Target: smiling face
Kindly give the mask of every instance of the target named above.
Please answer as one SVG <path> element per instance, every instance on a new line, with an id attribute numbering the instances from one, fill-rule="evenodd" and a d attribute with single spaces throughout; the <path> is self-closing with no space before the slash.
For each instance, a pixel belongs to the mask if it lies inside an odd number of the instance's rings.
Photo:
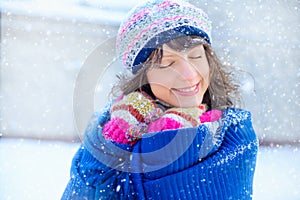
<path id="1" fill-rule="evenodd" d="M 150 69 L 147 73 L 147 78 L 153 93 L 157 98 L 175 107 L 192 107 L 199 106 L 202 102 L 203 96 L 208 87 L 209 83 L 209 66 L 203 45 L 201 44 L 188 49 L 185 51 L 177 51 L 164 44 L 162 48 L 163 50 L 163 55 L 159 66 L 155 66 Z"/>

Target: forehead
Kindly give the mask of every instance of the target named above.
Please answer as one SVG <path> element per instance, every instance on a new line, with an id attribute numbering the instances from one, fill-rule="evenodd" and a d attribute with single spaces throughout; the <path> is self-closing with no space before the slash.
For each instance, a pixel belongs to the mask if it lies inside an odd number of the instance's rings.
<path id="1" fill-rule="evenodd" d="M 163 52 L 163 55 L 174 54 L 179 53 L 183 53 L 196 52 L 204 50 L 203 44 L 198 44 L 194 46 L 191 46 L 187 48 L 175 49 L 170 47 L 166 44 L 163 44 L 162 48 Z"/>

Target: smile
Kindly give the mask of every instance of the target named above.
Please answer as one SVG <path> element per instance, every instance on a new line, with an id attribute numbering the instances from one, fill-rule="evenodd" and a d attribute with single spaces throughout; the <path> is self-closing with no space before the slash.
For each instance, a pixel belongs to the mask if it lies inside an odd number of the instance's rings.
<path id="1" fill-rule="evenodd" d="M 171 90 L 178 94 L 182 96 L 191 96 L 197 94 L 199 90 L 199 83 L 197 83 L 197 84 L 190 87 L 180 88 L 172 88 Z"/>

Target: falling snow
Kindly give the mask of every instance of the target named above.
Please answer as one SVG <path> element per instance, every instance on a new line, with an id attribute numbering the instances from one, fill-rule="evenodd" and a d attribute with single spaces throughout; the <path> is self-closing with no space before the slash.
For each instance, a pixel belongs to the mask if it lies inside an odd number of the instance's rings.
<path id="1" fill-rule="evenodd" d="M 84 129 L 91 115 L 94 111 L 104 107 L 108 99 L 109 90 L 116 79 L 113 75 L 121 70 L 118 62 L 112 54 L 115 44 L 108 38 L 114 38 L 121 18 L 138 0 L 130 1 L 88 0 L 77 1 L 73 0 L 62 0 L 58 5 L 49 0 L 38 1 L 4 0 L 0 3 L 1 11 L 1 45 L 0 102 L 1 106 L 0 127 L 0 137 L 17 137 L 72 141 L 82 140 L 82 132 L 76 132 Z M 223 63 L 237 67 L 241 70 L 236 75 L 241 83 L 241 91 L 246 109 L 251 111 L 253 124 L 261 144 L 266 145 L 261 147 L 259 151 L 254 190 L 254 199 L 293 199 L 299 198 L 299 171 L 300 159 L 299 154 L 300 134 L 300 85 L 299 0 L 236 1 L 206 0 L 202 1 L 190 0 L 190 2 L 204 9 L 213 20 L 212 46 Z M 41 140 L 0 139 L 0 199 L 38 199 L 42 196 L 49 199 L 59 199 L 69 178 L 69 169 L 72 157 L 80 143 L 45 142 Z M 74 93 L 77 78 L 83 68 L 92 64 L 95 74 L 82 74 L 87 86 L 92 86 L 84 91 L 90 94 L 93 103 L 88 101 L 78 102 Z M 83 118 L 78 123 L 74 120 L 74 107 Z M 86 104 L 91 104 L 90 109 L 82 109 Z M 120 185 L 115 190 L 121 190 Z"/>

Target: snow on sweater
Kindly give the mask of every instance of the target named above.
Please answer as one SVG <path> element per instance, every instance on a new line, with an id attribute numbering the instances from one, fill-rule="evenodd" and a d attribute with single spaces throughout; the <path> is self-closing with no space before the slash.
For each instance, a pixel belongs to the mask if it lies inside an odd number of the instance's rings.
<path id="1" fill-rule="evenodd" d="M 196 127 L 167 130 L 145 134 L 134 144 L 120 144 L 104 138 L 102 132 L 106 123 L 110 121 L 110 106 L 104 111 L 95 114 L 86 130 L 84 143 L 73 158 L 71 170 L 71 178 L 62 197 L 63 200 L 70 199 L 74 200 L 79 199 L 169 199 L 252 199 L 253 178 L 256 164 L 256 158 L 258 146 L 258 141 L 252 126 L 251 115 L 248 111 L 230 108 L 222 111 L 222 118 L 211 122 L 205 122 Z"/>

